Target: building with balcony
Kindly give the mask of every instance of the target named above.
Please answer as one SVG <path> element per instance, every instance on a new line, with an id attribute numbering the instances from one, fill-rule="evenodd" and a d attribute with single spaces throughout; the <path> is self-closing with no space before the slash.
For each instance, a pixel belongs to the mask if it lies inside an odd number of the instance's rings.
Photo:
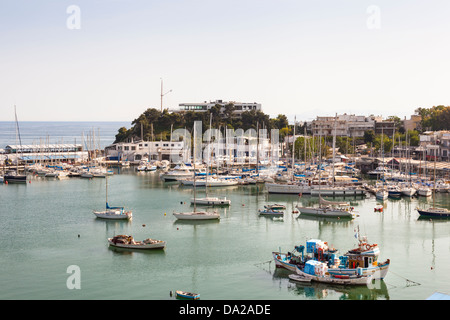
<path id="1" fill-rule="evenodd" d="M 201 103 L 180 103 L 178 109 L 173 109 L 169 111 L 181 113 L 190 111 L 197 112 L 206 112 L 213 107 L 217 105 L 221 107 L 220 111 L 222 115 L 224 115 L 225 107 L 231 104 L 234 106 L 233 116 L 234 115 L 239 117 L 242 113 L 242 112 L 254 110 L 257 111 L 261 111 L 261 104 L 254 102 L 251 103 L 245 102 L 227 101 L 219 100 L 210 101 L 209 102 L 205 101 Z"/>

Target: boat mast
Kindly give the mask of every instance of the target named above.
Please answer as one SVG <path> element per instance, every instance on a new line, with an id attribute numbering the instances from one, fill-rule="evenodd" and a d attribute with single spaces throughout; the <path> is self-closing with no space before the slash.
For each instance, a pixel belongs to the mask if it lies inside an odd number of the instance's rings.
<path id="1" fill-rule="evenodd" d="M 334 128 L 333 141 L 333 145 L 332 156 L 333 154 L 332 163 L 333 161 L 332 168 L 332 185 L 334 189 L 335 183 L 335 152 L 336 134 L 336 128 L 337 116 L 337 112 L 335 115 Z"/>
<path id="2" fill-rule="evenodd" d="M 293 137 L 292 155 L 292 181 L 294 181 L 294 170 L 295 154 L 295 138 L 296 120 L 296 116 L 294 116 L 294 120 Z"/>

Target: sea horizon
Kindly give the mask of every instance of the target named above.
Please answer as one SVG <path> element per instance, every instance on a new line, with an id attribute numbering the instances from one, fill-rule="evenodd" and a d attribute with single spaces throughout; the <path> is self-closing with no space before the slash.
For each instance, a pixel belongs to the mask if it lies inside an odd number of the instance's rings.
<path id="1" fill-rule="evenodd" d="M 16 121 L 0 121 L 0 149 L 8 145 L 23 144 L 21 145 L 52 144 L 59 144 L 86 143 L 87 135 L 94 135 L 97 143 L 103 148 L 108 145 L 114 142 L 115 136 L 120 128 L 124 126 L 128 128 L 131 126 L 131 122 L 125 121 L 18 121 L 20 140 L 16 135 Z"/>

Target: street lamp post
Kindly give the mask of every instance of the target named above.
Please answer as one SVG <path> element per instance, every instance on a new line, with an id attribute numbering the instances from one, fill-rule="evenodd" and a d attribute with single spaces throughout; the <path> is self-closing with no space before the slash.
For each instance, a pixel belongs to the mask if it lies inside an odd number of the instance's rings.
<path id="1" fill-rule="evenodd" d="M 164 96 L 169 93 L 173 91 L 171 90 L 167 91 L 169 92 L 163 93 L 163 81 L 161 77 L 161 113 L 163 110 L 163 96 Z"/>

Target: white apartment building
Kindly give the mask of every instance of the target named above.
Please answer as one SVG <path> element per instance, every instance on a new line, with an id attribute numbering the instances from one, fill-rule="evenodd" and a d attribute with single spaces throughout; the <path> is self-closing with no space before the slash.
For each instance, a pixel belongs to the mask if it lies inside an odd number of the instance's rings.
<path id="1" fill-rule="evenodd" d="M 330 116 L 322 117 L 318 116 L 317 119 L 311 122 L 311 129 L 313 134 L 315 135 L 332 136 L 336 131 L 336 136 L 363 137 L 366 130 L 375 130 L 375 123 L 382 121 L 382 117 L 370 116 L 369 117 L 363 116 L 349 115 L 345 113 L 344 115 Z"/>
<path id="2" fill-rule="evenodd" d="M 189 111 L 200 112 L 205 112 L 213 107 L 217 105 L 221 105 L 221 112 L 225 111 L 225 106 L 232 103 L 235 109 L 234 114 L 239 117 L 242 112 L 254 110 L 261 111 L 261 104 L 254 102 L 251 103 L 245 102 L 228 101 L 218 100 L 214 101 L 208 101 L 210 102 L 205 101 L 201 103 L 180 103 L 178 109 L 174 109 L 169 111 L 176 112 L 185 112 Z"/>

